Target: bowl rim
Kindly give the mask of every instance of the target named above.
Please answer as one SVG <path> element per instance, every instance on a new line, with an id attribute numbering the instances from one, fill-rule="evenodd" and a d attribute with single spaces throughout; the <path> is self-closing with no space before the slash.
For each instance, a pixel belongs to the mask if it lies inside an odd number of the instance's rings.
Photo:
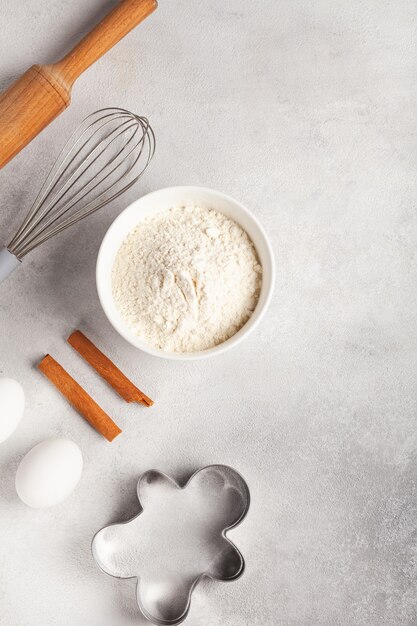
<path id="1" fill-rule="evenodd" d="M 99 300 L 106 317 L 118 334 L 134 347 L 150 355 L 170 360 L 183 361 L 199 360 L 219 355 L 238 345 L 244 339 L 256 328 L 263 317 L 271 301 L 275 282 L 275 260 L 271 244 L 262 225 L 253 213 L 233 197 L 217 190 L 202 186 L 181 185 L 157 189 L 139 197 L 131 203 L 112 221 L 103 238 L 98 252 L 96 264 L 96 287 Z M 270 277 L 267 285 L 263 281 L 261 289 L 266 290 L 261 308 L 259 308 L 259 301 L 250 318 L 238 332 L 224 342 L 206 350 L 184 353 L 167 352 L 161 349 L 153 347 L 142 340 L 131 335 L 127 326 L 118 323 L 114 318 L 108 306 L 102 290 L 102 283 L 105 279 L 102 269 L 103 259 L 106 253 L 106 249 L 118 224 L 124 217 L 127 212 L 132 211 L 134 206 L 141 201 L 161 194 L 174 193 L 188 193 L 206 193 L 233 205 L 241 212 L 254 222 L 261 236 L 265 254 L 268 258 L 270 269 Z M 246 231 L 237 219 L 232 218 Z M 251 240 L 252 236 L 248 233 Z"/>

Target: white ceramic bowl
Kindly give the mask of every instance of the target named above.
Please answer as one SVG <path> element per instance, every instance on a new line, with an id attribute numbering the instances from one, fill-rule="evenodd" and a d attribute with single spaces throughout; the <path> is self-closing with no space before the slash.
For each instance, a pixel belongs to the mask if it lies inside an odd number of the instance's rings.
<path id="1" fill-rule="evenodd" d="M 98 295 L 105 314 L 118 333 L 134 346 L 152 355 L 175 360 L 194 360 L 219 354 L 235 346 L 253 330 L 261 319 L 270 301 L 274 284 L 275 273 L 274 258 L 270 244 L 262 227 L 255 217 L 243 206 L 232 198 L 220 192 L 207 188 L 187 186 L 180 186 L 158 190 L 139 199 L 124 210 L 111 225 L 104 238 L 100 248 L 97 261 L 96 276 Z M 214 209 L 234 220 L 248 233 L 256 248 L 263 269 L 261 293 L 256 308 L 248 322 L 233 336 L 223 343 L 207 350 L 189 353 L 170 353 L 154 347 L 141 340 L 127 327 L 114 302 L 112 294 L 112 270 L 117 252 L 128 234 L 141 221 L 148 216 L 173 207 L 185 205 L 205 207 Z"/>

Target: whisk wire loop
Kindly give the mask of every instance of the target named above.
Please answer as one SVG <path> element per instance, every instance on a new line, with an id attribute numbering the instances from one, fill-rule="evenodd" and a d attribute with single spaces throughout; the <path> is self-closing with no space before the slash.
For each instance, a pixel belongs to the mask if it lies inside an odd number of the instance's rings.
<path id="1" fill-rule="evenodd" d="M 85 129 L 87 121 L 94 117 L 100 112 L 96 112 L 88 116 L 74 132 L 64 145 L 39 192 L 31 208 L 22 224 L 14 237 L 13 242 L 15 244 L 23 232 L 25 232 L 28 225 L 31 221 L 33 217 L 38 211 L 38 207 L 42 206 L 45 199 L 49 194 L 53 187 L 57 184 L 80 151 L 74 151 L 78 143 L 82 140 L 88 129 L 88 125 Z M 111 115 L 110 113 L 100 117 L 91 123 L 91 128 L 101 120 Z M 66 162 L 71 159 L 69 163 Z"/>
<path id="2" fill-rule="evenodd" d="M 155 135 L 147 119 L 120 108 L 107 108 L 98 111 L 88 116 L 66 143 L 49 173 L 32 206 L 15 235 L 7 247 L 9 251 L 21 260 L 25 255 L 52 237 L 98 210 L 125 192 L 139 180 L 152 159 L 155 151 Z"/>
<path id="3" fill-rule="evenodd" d="M 50 201 L 43 205 L 43 209 L 37 215 L 36 219 L 32 222 L 30 228 L 25 232 L 28 236 L 40 222 L 48 217 L 49 219 L 43 222 L 39 235 L 43 233 L 55 220 L 58 210 L 62 218 L 73 206 L 77 202 L 85 198 L 95 187 L 83 194 L 82 193 L 91 183 L 109 164 L 105 166 L 82 185 L 76 193 L 66 199 L 65 204 L 59 205 L 60 200 L 75 186 L 78 180 L 78 176 L 85 175 L 88 169 L 90 169 L 107 148 L 111 144 L 107 144 L 93 160 L 92 157 L 87 165 L 85 161 L 79 165 L 75 171 L 66 181 L 62 188 L 55 195 L 51 194 Z M 116 131 L 114 129 L 103 139 L 106 140 Z M 97 150 L 100 144 L 97 144 L 91 153 L 91 157 Z M 62 176 L 54 183 L 54 188 Z M 103 180 L 103 178 L 97 182 L 96 187 Z M 78 153 L 70 160 L 73 162 Z M 118 154 L 122 152 L 125 147 L 122 147 Z M 79 149 L 82 150 L 86 143 Z M 27 243 L 30 243 L 28 238 Z M 124 131 L 122 130 L 119 135 Z M 81 168 L 85 165 L 84 169 Z"/>

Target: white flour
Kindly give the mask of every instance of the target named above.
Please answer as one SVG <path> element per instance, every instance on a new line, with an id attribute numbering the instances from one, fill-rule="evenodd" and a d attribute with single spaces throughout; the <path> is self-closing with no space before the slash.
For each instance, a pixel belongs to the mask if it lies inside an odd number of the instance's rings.
<path id="1" fill-rule="evenodd" d="M 176 207 L 150 217 L 142 222 L 128 235 L 117 254 L 113 270 L 113 298 L 124 320 L 137 336 L 155 347 L 172 352 L 191 352 L 207 349 L 223 342 L 237 332 L 251 316 L 258 300 L 262 277 L 262 271 L 253 244 L 244 230 L 233 221 L 214 210 L 195 207 Z"/>

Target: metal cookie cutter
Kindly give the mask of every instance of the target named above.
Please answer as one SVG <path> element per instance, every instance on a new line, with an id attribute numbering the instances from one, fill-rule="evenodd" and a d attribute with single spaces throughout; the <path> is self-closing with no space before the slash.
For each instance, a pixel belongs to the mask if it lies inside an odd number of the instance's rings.
<path id="1" fill-rule="evenodd" d="M 147 472 L 138 480 L 137 491 L 141 510 L 138 515 L 126 522 L 106 526 L 95 535 L 92 542 L 92 553 L 97 564 L 106 573 L 117 578 L 137 578 L 137 600 L 139 608 L 147 619 L 160 626 L 173 626 L 183 621 L 189 612 L 192 592 L 202 577 L 225 581 L 235 580 L 242 575 L 245 565 L 243 557 L 239 551 L 226 536 L 227 531 L 237 526 L 244 518 L 249 508 L 250 498 L 248 486 L 240 474 L 230 467 L 222 465 L 210 465 L 194 473 L 183 488 L 166 474 L 153 470 Z"/>

